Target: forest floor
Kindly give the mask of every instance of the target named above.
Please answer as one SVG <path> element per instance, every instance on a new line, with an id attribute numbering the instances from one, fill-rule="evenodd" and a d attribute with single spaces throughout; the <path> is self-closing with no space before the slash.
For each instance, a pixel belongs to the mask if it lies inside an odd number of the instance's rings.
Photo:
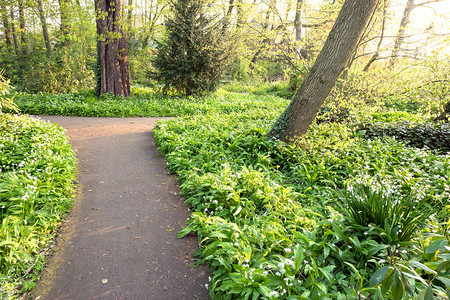
<path id="1" fill-rule="evenodd" d="M 64 127 L 78 157 L 78 185 L 74 206 L 57 239 L 54 254 L 49 260 L 40 280 L 30 297 L 35 299 L 208 299 L 208 269 L 203 266 L 196 268 L 189 267 L 195 262 L 192 256 L 198 248 L 196 237 L 190 236 L 180 239 L 176 237 L 188 219 L 190 214 L 179 194 L 176 177 L 167 173 L 165 160 L 160 156 L 152 136 L 153 127 L 160 118 L 97 118 L 45 116 L 41 118 Z"/>

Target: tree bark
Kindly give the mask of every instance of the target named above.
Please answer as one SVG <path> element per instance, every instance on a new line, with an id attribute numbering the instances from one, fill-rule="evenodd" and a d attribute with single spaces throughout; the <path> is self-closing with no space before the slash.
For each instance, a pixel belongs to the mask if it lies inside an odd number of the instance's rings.
<path id="1" fill-rule="evenodd" d="M 60 16 L 60 30 L 62 45 L 66 47 L 70 45 L 71 41 L 70 36 L 71 31 L 70 12 L 70 0 L 59 0 Z"/>
<path id="2" fill-rule="evenodd" d="M 295 41 L 302 41 L 302 11 L 303 1 L 305 0 L 297 0 L 297 3 L 295 16 L 294 20 L 295 36 Z"/>
<path id="3" fill-rule="evenodd" d="M 43 8 L 42 2 L 41 0 L 37 0 L 36 3 L 37 3 L 38 15 L 41 22 L 42 27 L 43 31 L 43 35 L 45 43 L 46 48 L 48 53 L 50 54 L 52 51 L 47 23 L 45 18 L 45 14 Z"/>
<path id="4" fill-rule="evenodd" d="M 13 9 L 11 8 L 10 12 L 11 20 L 11 32 L 14 44 L 14 47 L 16 55 L 19 55 L 20 51 L 19 49 L 19 45 L 16 33 L 15 18 Z"/>
<path id="5" fill-rule="evenodd" d="M 7 8 L 5 2 L 2 1 L 0 6 L 2 22 L 3 23 L 5 39 L 7 49 L 10 54 L 14 53 L 13 52 L 13 46 L 12 33 L 11 22 L 10 24 Z"/>
<path id="6" fill-rule="evenodd" d="M 384 0 L 383 6 L 382 25 L 381 29 L 379 42 L 378 42 L 376 51 L 375 52 L 369 60 L 363 69 L 363 72 L 367 72 L 372 64 L 378 59 L 381 47 L 384 37 L 387 14 L 387 8 L 388 4 L 386 0 Z"/>
<path id="7" fill-rule="evenodd" d="M 19 14 L 19 27 L 22 44 L 22 50 L 24 55 L 28 55 L 29 51 L 28 50 L 28 41 L 26 35 L 25 15 L 24 10 L 24 4 L 22 0 L 18 0 Z"/>
<path id="8" fill-rule="evenodd" d="M 122 29 L 123 20 L 121 15 L 122 7 L 122 0 L 96 0 L 97 24 L 97 48 L 100 71 L 100 87 L 99 91 L 100 95 L 108 92 L 125 97 L 130 96 L 130 74 L 128 52 L 127 47 L 126 36 Z"/>
<path id="9" fill-rule="evenodd" d="M 378 0 L 346 0 L 326 41 L 314 64 L 302 85 L 288 107 L 284 112 L 277 120 L 268 134 L 269 138 L 275 138 L 285 142 L 291 142 L 295 141 L 305 133 L 315 118 L 320 108 L 332 89 L 340 75 L 350 60 L 377 5 Z"/>
<path id="10" fill-rule="evenodd" d="M 397 33 L 395 41 L 393 50 L 391 56 L 390 63 L 391 67 L 394 63 L 396 58 L 397 58 L 401 45 L 403 42 L 406 28 L 410 21 L 410 17 L 409 19 L 411 13 L 414 9 L 416 7 L 414 3 L 415 0 L 408 0 L 405 6 L 402 17 L 399 29 Z"/>

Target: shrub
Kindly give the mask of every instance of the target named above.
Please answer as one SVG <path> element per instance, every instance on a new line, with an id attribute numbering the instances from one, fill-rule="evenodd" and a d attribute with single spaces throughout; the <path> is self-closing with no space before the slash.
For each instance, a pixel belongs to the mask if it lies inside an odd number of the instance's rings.
<path id="1" fill-rule="evenodd" d="M 391 136 L 403 141 L 410 146 L 420 148 L 426 147 L 430 149 L 437 150 L 441 152 L 446 152 L 450 151 L 450 123 L 425 123 L 421 124 L 401 123 L 387 124 L 375 123 L 373 124 L 360 124 L 356 130 L 362 133 L 366 138 L 384 137 Z"/>

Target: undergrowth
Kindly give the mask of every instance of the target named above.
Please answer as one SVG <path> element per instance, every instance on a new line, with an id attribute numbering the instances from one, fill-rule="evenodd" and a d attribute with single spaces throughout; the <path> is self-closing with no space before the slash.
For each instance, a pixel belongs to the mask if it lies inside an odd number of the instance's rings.
<path id="1" fill-rule="evenodd" d="M 76 163 L 74 153 L 66 137 L 62 128 L 27 117 L 0 114 L 0 218 L 1 222 L 0 233 L 0 296 L 5 299 L 32 289 L 39 272 L 44 263 L 44 252 L 58 225 L 70 208 L 71 204 L 75 177 Z"/>
<path id="2" fill-rule="evenodd" d="M 244 112 L 187 117 L 159 124 L 155 130 L 155 138 L 168 163 L 169 170 L 178 174 L 183 196 L 195 210 L 187 226 L 179 235 L 183 236 L 192 231 L 198 234 L 201 247 L 197 254 L 210 266 L 212 274 L 209 288 L 212 299 L 355 299 L 375 296 L 396 299 L 407 294 L 414 296 L 429 289 L 437 295 L 443 295 L 448 284 L 445 278 L 449 274 L 448 261 L 448 200 L 450 196 L 450 162 L 448 156 L 408 147 L 392 138 L 368 140 L 353 134 L 346 124 L 324 123 L 312 126 L 298 148 L 266 139 L 266 133 L 279 112 L 261 109 L 250 109 Z M 366 215 L 352 214 L 353 199 L 369 203 L 371 194 L 387 205 L 377 218 L 388 222 L 375 222 L 368 207 Z M 398 215 L 397 209 L 409 207 L 414 212 Z M 386 272 L 380 276 L 372 277 L 380 269 Z M 442 246 L 428 249 L 435 242 Z M 355 215 L 362 217 L 355 221 Z"/>

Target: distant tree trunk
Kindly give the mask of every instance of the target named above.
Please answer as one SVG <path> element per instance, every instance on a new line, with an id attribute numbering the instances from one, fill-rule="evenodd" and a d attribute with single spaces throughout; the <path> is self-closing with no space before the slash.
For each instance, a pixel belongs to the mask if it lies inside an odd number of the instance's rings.
<path id="1" fill-rule="evenodd" d="M 8 51 L 11 55 L 13 52 L 13 48 L 12 33 L 11 22 L 10 24 L 7 8 L 5 2 L 2 1 L 0 5 L 1 15 L 3 25 L 4 29 L 4 33 L 6 45 Z"/>
<path id="2" fill-rule="evenodd" d="M 243 4 L 244 6 L 243 0 L 238 0 L 236 3 L 237 17 L 236 24 L 236 28 L 241 28 L 244 24 L 244 17 Z"/>
<path id="3" fill-rule="evenodd" d="M 295 41 L 302 41 L 302 8 L 304 0 L 297 0 L 297 4 L 296 9 L 294 21 L 295 35 Z"/>
<path id="4" fill-rule="evenodd" d="M 363 72 L 367 72 L 372 64 L 378 59 L 381 47 L 384 37 L 385 29 L 387 14 L 387 7 L 388 5 L 386 0 L 385 0 L 383 4 L 383 6 L 382 27 L 380 33 L 380 37 L 379 41 L 377 45 L 377 48 L 375 52 L 369 60 L 363 69 Z"/>
<path id="5" fill-rule="evenodd" d="M 38 15 L 41 22 L 45 44 L 47 51 L 50 54 L 52 51 L 47 23 L 45 18 L 45 14 L 43 8 L 42 1 L 40 0 L 35 1 L 37 2 Z"/>
<path id="6" fill-rule="evenodd" d="M 414 8 L 416 7 L 414 3 L 415 0 L 408 0 L 405 6 L 402 17 L 399 29 L 398 30 L 395 41 L 393 50 L 391 55 L 390 64 L 391 65 L 393 65 L 398 55 L 400 47 L 404 40 L 404 37 L 406 28 L 410 21 L 410 15 Z"/>
<path id="7" fill-rule="evenodd" d="M 24 4 L 22 0 L 18 0 L 19 14 L 19 27 L 22 45 L 22 50 L 24 55 L 28 55 L 29 51 L 28 50 L 28 42 L 26 36 L 25 13 L 24 15 Z"/>
<path id="8" fill-rule="evenodd" d="M 250 70 L 254 70 L 255 67 L 262 53 L 265 46 L 269 41 L 270 43 L 270 39 L 266 37 L 266 38 L 263 39 L 259 48 L 254 55 L 249 66 Z M 263 26 L 263 28 L 262 33 L 265 34 L 267 30 L 269 25 L 270 15 L 270 10 L 268 9 L 266 13 L 265 22 Z"/>
<path id="9" fill-rule="evenodd" d="M 70 0 L 59 0 L 60 16 L 60 29 L 61 39 L 63 46 L 69 46 L 71 42 L 70 36 L 71 30 L 71 22 L 70 13 L 71 9 L 70 4 Z"/>
<path id="10" fill-rule="evenodd" d="M 96 0 L 97 26 L 97 48 L 100 72 L 99 95 L 109 92 L 126 97 L 130 96 L 130 75 L 129 62 L 126 38 L 125 34 L 122 29 L 123 20 L 121 14 L 122 0 Z"/>
<path id="11" fill-rule="evenodd" d="M 14 44 L 14 47 L 16 55 L 19 55 L 20 51 L 19 48 L 18 41 L 15 28 L 15 19 L 13 10 L 12 7 L 10 11 L 11 21 L 11 31 Z"/>
<path id="12" fill-rule="evenodd" d="M 302 85 L 288 107 L 277 120 L 268 134 L 269 137 L 279 139 L 285 142 L 293 142 L 306 132 L 308 128 L 315 118 L 320 108 L 334 86 L 339 76 L 350 60 L 377 5 L 378 0 L 346 0 L 326 41 L 314 64 Z"/>

